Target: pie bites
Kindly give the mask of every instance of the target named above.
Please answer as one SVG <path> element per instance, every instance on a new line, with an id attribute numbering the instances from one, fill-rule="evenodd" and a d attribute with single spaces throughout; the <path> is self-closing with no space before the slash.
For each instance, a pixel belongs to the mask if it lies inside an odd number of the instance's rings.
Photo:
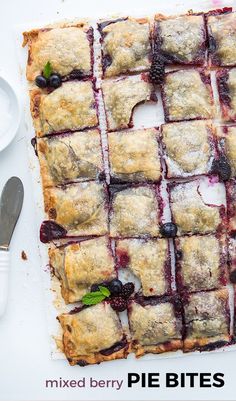
<path id="1" fill-rule="evenodd" d="M 133 126 L 132 120 L 133 110 L 138 104 L 150 101 L 157 101 L 153 85 L 148 82 L 148 77 L 143 75 L 116 79 L 117 80 L 106 80 L 102 82 L 102 90 L 105 107 L 106 116 L 108 128 L 108 131 L 123 129 L 125 129 Z"/>
<path id="2" fill-rule="evenodd" d="M 228 121 L 236 121 L 236 67 L 231 69 L 226 69 L 220 70 L 216 72 L 218 90 L 222 114 L 223 118 Z"/>
<path id="3" fill-rule="evenodd" d="M 93 29 L 85 23 L 81 22 L 74 24 L 67 24 L 48 27 L 43 29 L 39 29 L 24 33 L 24 47 L 27 43 L 29 48 L 28 55 L 28 60 L 26 74 L 29 81 L 35 80 L 36 76 L 40 75 L 48 61 L 50 62 L 53 72 L 59 74 L 63 77 L 68 78 L 81 78 L 93 75 L 92 74 L 93 42 Z"/>
<path id="4" fill-rule="evenodd" d="M 160 353 L 177 350 L 182 348 L 182 320 L 181 311 L 179 310 L 180 302 L 177 298 L 168 297 L 164 299 L 153 299 L 149 301 L 141 299 L 132 301 L 130 305 L 128 314 L 132 343 L 132 349 L 135 353 L 137 358 L 147 353 Z M 178 303 L 177 308 L 175 302 Z"/>
<path id="5" fill-rule="evenodd" d="M 95 364 L 100 362 L 123 358 L 126 358 L 128 354 L 128 347 L 126 339 L 117 313 L 113 310 L 109 304 L 104 302 L 94 306 L 82 308 L 79 312 L 61 314 L 58 318 L 63 330 L 63 344 L 65 354 L 70 364 L 84 366 L 90 364 Z"/>
<path id="6" fill-rule="evenodd" d="M 88 131 L 78 132 L 50 136 L 46 138 L 41 138 L 37 140 L 37 147 L 36 147 L 39 159 L 42 179 L 44 188 L 45 187 L 60 185 L 72 182 L 92 180 L 98 179 L 103 175 L 104 171 L 100 134 L 99 130 L 92 130 Z"/>
<path id="7" fill-rule="evenodd" d="M 66 303 L 72 303 L 80 301 L 85 294 L 90 291 L 92 284 L 101 284 L 106 281 L 109 281 L 116 277 L 115 266 L 110 243 L 107 237 L 100 237 L 72 243 L 66 246 L 57 247 L 49 249 L 49 257 L 50 265 L 61 282 L 62 295 Z"/>
<path id="8" fill-rule="evenodd" d="M 214 128 L 211 121 L 199 120 L 189 121 L 165 124 L 162 125 L 161 130 L 161 137 L 164 154 L 164 159 L 167 167 L 166 174 L 167 178 L 178 177 L 187 177 L 204 174 L 208 174 L 210 172 L 212 163 L 216 153 L 214 141 Z"/>
<path id="9" fill-rule="evenodd" d="M 116 242 L 116 261 L 118 268 L 129 268 L 136 277 L 140 280 L 142 293 L 145 297 L 154 296 L 162 296 L 171 292 L 171 271 L 169 247 L 167 239 L 152 239 L 148 240 L 136 239 L 124 239 Z"/>
<path id="10" fill-rule="evenodd" d="M 204 18 L 203 14 L 197 15 L 191 14 L 193 15 L 186 15 L 171 17 L 166 17 L 162 15 L 156 15 L 155 20 L 156 21 L 154 31 L 154 44 L 156 51 L 162 55 L 166 63 L 175 64 L 185 64 L 204 65 L 206 58 L 206 34 Z"/>
<path id="11" fill-rule="evenodd" d="M 231 13 L 220 13 L 212 15 L 207 16 L 207 25 L 209 40 L 209 49 L 211 64 L 214 66 L 236 66 L 236 50 L 235 46 L 236 38 L 236 13 Z"/>
<path id="12" fill-rule="evenodd" d="M 164 110 L 165 120 L 166 122 L 197 119 L 208 119 L 213 117 L 213 100 L 210 75 L 206 70 L 189 69 L 185 70 L 179 70 L 166 73 L 165 76 L 164 82 L 161 86 L 162 97 Z"/>
<path id="13" fill-rule="evenodd" d="M 119 75 L 125 73 L 130 73 L 147 70 L 150 66 L 151 50 L 150 26 L 148 20 L 144 18 L 140 19 L 127 18 L 125 19 L 119 19 L 112 21 L 105 21 L 98 24 L 99 30 L 101 34 L 102 52 L 102 63 L 103 73 L 105 77 L 110 77 Z"/>
<path id="14" fill-rule="evenodd" d="M 223 345 L 230 340 L 229 306 L 228 301 L 229 294 L 227 289 L 221 289 L 216 291 L 198 292 L 198 293 L 187 295 L 184 307 L 185 330 L 184 345 L 184 350 L 185 352 L 197 349 L 208 349 L 210 350 Z"/>
<path id="15" fill-rule="evenodd" d="M 63 83 L 62 86 L 49 93 L 45 93 L 38 89 L 34 89 L 30 91 L 31 105 L 31 112 L 36 133 L 37 136 L 40 137 L 51 134 L 69 131 L 74 131 L 97 126 L 98 122 L 95 98 L 93 88 L 93 84 L 89 81 L 82 82 L 77 80 Z"/>
<path id="16" fill-rule="evenodd" d="M 131 186 L 119 187 L 110 188 L 113 192 L 111 197 L 110 216 L 110 233 L 111 237 L 152 237 L 159 236 L 159 226 L 160 212 L 159 210 L 157 188 L 154 186 L 144 185 L 146 186 Z"/>
<path id="17" fill-rule="evenodd" d="M 107 195 L 105 186 L 100 183 L 90 181 L 76 184 L 72 184 L 59 188 L 60 187 L 46 188 L 44 191 L 45 213 L 46 212 L 50 220 L 51 220 L 66 230 L 68 236 L 103 235 L 107 233 L 108 229 Z"/>
<path id="18" fill-rule="evenodd" d="M 170 198 L 170 204 L 173 221 L 178 226 L 178 231 L 177 235 L 181 236 L 188 234 L 203 234 L 212 233 L 218 231 L 221 227 L 225 209 L 223 205 L 219 206 L 205 204 L 199 191 L 199 187 L 201 182 L 200 180 L 190 181 L 190 182 L 175 184 L 169 184 Z"/>
<path id="19" fill-rule="evenodd" d="M 181 237 L 175 240 L 176 252 L 176 276 L 178 289 L 181 291 L 193 292 L 207 290 L 216 289 L 226 284 L 227 252 L 225 238 L 218 239 L 213 235 L 203 235 L 199 236 L 196 235 L 190 236 Z"/>
<path id="20" fill-rule="evenodd" d="M 161 177 L 161 168 L 159 152 L 158 135 L 158 130 L 154 128 L 148 128 L 150 129 L 136 130 L 132 131 L 114 132 L 109 133 L 108 137 L 109 155 L 111 183 L 128 182 L 159 181 Z"/>

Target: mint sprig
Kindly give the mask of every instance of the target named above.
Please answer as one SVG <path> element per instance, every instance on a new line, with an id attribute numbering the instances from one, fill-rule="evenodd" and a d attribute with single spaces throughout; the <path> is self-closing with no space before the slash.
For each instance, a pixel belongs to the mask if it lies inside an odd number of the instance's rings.
<path id="1" fill-rule="evenodd" d="M 111 294 L 108 288 L 103 286 L 99 286 L 99 290 L 98 291 L 90 292 L 84 295 L 82 299 L 82 303 L 85 305 L 95 305 L 101 302 L 105 299 L 111 295 Z"/>
<path id="2" fill-rule="evenodd" d="M 49 60 L 45 65 L 43 69 L 43 75 L 47 80 L 50 77 L 53 71 L 52 66 Z"/>

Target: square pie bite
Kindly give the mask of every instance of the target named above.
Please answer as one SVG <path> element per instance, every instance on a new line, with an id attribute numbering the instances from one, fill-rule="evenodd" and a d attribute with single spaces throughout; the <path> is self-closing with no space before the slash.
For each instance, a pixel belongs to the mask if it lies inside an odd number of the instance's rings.
<path id="1" fill-rule="evenodd" d="M 104 77 L 110 77 L 119 75 L 125 73 L 130 73 L 147 70 L 150 66 L 151 50 L 150 26 L 148 19 L 123 18 L 115 20 L 105 21 L 98 24 L 99 30 L 101 35 L 102 51 L 102 68 Z"/>
<path id="2" fill-rule="evenodd" d="M 93 89 L 93 85 L 91 81 L 82 82 L 76 80 L 62 83 L 61 87 L 49 93 L 45 93 L 38 89 L 34 89 L 30 91 L 31 105 L 31 112 L 37 137 L 68 131 L 74 131 L 97 126 L 98 122 L 95 97 Z"/>
<path id="3" fill-rule="evenodd" d="M 123 358 L 126 358 L 128 354 L 128 345 L 117 313 L 113 310 L 109 304 L 104 302 L 90 307 L 83 307 L 79 312 L 61 314 L 58 318 L 63 330 L 63 344 L 65 354 L 70 364 L 84 366 L 90 364 L 95 364 L 100 362 Z"/>
<path id="4" fill-rule="evenodd" d="M 49 188 L 44 189 L 44 196 L 45 210 L 50 220 L 62 227 L 66 230 L 68 236 L 103 235 L 107 233 L 108 229 L 107 193 L 105 185 L 92 181 L 75 184 L 71 184 L 61 188 L 57 187 Z"/>
<path id="5" fill-rule="evenodd" d="M 170 297 L 159 299 L 152 298 L 150 301 L 146 299 L 142 298 L 134 300 L 130 304 L 128 313 L 132 344 L 132 349 L 138 358 L 146 353 L 160 353 L 177 350 L 182 348 L 182 325 L 181 304 L 179 298 Z"/>
<path id="6" fill-rule="evenodd" d="M 37 140 L 37 147 L 36 147 L 39 159 L 42 179 L 44 188 L 45 187 L 60 185 L 72 182 L 92 180 L 98 179 L 104 175 L 104 169 L 100 134 L 99 130 L 92 130 L 86 131 L 56 135 L 52 135 L 46 138 L 41 138 Z"/>
<path id="7" fill-rule="evenodd" d="M 106 80 L 102 82 L 102 90 L 105 107 L 108 131 L 130 128 L 133 126 L 132 117 L 134 107 L 141 103 L 152 101 L 157 101 L 157 100 L 153 85 L 148 80 L 148 76 L 143 74 L 142 75 L 116 79 L 117 80 Z"/>
<path id="8" fill-rule="evenodd" d="M 225 237 L 221 237 L 220 239 L 213 235 L 195 235 L 193 236 L 189 236 L 181 237 L 175 240 L 176 252 L 176 276 L 178 289 L 181 291 L 193 292 L 206 290 L 217 289 L 226 284 L 227 254 Z"/>
<path id="9" fill-rule="evenodd" d="M 220 70 L 216 72 L 217 82 L 219 97 L 221 108 L 223 118 L 228 121 L 236 121 L 236 67 L 231 69 L 226 69 Z"/>
<path id="10" fill-rule="evenodd" d="M 236 36 L 236 13 L 230 13 L 231 9 L 229 7 L 227 13 L 214 13 L 212 16 L 210 12 L 207 18 L 207 25 L 209 41 L 209 51 L 211 63 L 214 66 L 236 66 L 236 50 L 235 46 Z"/>
<path id="11" fill-rule="evenodd" d="M 160 214 L 158 198 L 158 190 L 156 186 L 147 185 L 143 186 L 127 186 L 110 187 L 111 194 L 110 217 L 110 233 L 111 237 L 152 237 L 159 236 L 159 224 Z"/>
<path id="12" fill-rule="evenodd" d="M 162 97 L 164 110 L 165 120 L 166 122 L 198 119 L 208 119 L 213 117 L 213 99 L 210 75 L 206 70 L 189 69 L 183 70 L 172 71 L 165 74 L 164 82 L 161 86 Z"/>
<path id="13" fill-rule="evenodd" d="M 129 268 L 134 275 L 140 280 L 142 293 L 145 297 L 154 296 L 162 296 L 171 292 L 171 267 L 169 247 L 167 239 L 153 239 L 149 240 L 135 239 L 124 239 L 116 242 L 116 262 L 118 268 Z"/>
<path id="14" fill-rule="evenodd" d="M 61 283 L 61 287 L 62 295 L 66 303 L 72 303 L 80 301 L 85 294 L 89 292 L 93 284 L 101 284 L 106 281 L 109 281 L 116 277 L 114 258 L 112 254 L 110 240 L 106 237 L 100 237 L 72 243 L 66 246 L 62 246 L 49 249 L 49 259 L 50 265 Z"/>
<path id="15" fill-rule="evenodd" d="M 146 129 L 130 131 L 115 132 L 109 133 L 108 138 L 109 154 L 110 174 L 112 183 L 127 182 L 159 181 L 161 177 L 161 168 L 159 152 L 158 135 L 158 130 L 154 128 L 148 128 Z"/>
<path id="16" fill-rule="evenodd" d="M 200 350 L 211 350 L 227 343 L 230 339 L 230 331 L 229 302 L 229 295 L 227 289 L 221 289 L 216 291 L 198 292 L 198 293 L 187 295 L 184 307 L 185 330 L 184 343 L 184 353 L 195 349 Z"/>
<path id="17" fill-rule="evenodd" d="M 177 235 L 180 236 L 188 234 L 206 234 L 215 232 L 221 229 L 224 222 L 222 219 L 224 218 L 225 208 L 223 205 L 218 206 L 216 205 L 204 203 L 204 201 L 199 190 L 201 179 L 177 184 L 169 184 L 168 186 L 170 193 L 170 204 L 173 221 L 177 226 L 178 230 Z"/>
<path id="18" fill-rule="evenodd" d="M 26 74 L 29 81 L 35 80 L 36 76 L 40 75 L 48 61 L 50 62 L 53 72 L 59 74 L 67 79 L 74 78 L 83 78 L 92 75 L 93 43 L 93 28 L 83 22 L 79 22 L 76 24 L 68 24 L 49 26 L 43 29 L 35 29 L 29 32 L 24 32 L 24 47 L 27 43 L 29 48 L 28 55 L 28 60 Z"/>
<path id="19" fill-rule="evenodd" d="M 187 64 L 204 65 L 206 58 L 206 34 L 204 18 L 203 14 L 197 15 L 185 15 L 166 17 L 160 14 L 155 16 L 154 39 L 154 48 L 163 56 L 165 63 L 176 64 Z"/>
<path id="20" fill-rule="evenodd" d="M 167 178 L 178 177 L 186 177 L 204 174 L 208 174 L 211 170 L 212 162 L 216 154 L 216 151 L 214 141 L 214 128 L 211 121 L 199 120 L 188 121 L 165 124 L 161 126 L 161 137 L 164 153 L 164 158 L 166 165 L 166 174 Z"/>

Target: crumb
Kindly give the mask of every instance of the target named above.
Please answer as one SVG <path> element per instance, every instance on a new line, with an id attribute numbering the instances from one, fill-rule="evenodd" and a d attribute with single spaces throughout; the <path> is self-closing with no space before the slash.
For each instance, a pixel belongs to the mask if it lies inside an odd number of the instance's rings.
<path id="1" fill-rule="evenodd" d="M 28 258 L 26 252 L 23 250 L 21 253 L 21 259 L 25 261 L 29 259 Z"/>

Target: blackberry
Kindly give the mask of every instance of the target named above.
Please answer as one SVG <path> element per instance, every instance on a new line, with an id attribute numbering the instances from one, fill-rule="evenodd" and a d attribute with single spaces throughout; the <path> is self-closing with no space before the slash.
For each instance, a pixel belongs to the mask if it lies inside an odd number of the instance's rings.
<path id="1" fill-rule="evenodd" d="M 215 159 L 212 164 L 212 168 L 211 169 L 212 173 L 218 174 L 220 179 L 223 181 L 226 181 L 230 179 L 231 175 L 231 167 L 226 157 L 221 155 L 219 159 Z"/>
<path id="2" fill-rule="evenodd" d="M 127 299 L 133 294 L 135 287 L 133 283 L 131 282 L 127 282 L 129 283 L 124 284 L 121 292 L 121 296 L 126 299 Z"/>
<path id="3" fill-rule="evenodd" d="M 169 222 L 164 224 L 163 224 L 160 229 L 160 232 L 162 236 L 168 238 L 172 238 L 176 236 L 177 232 L 177 228 L 176 224 L 172 223 L 173 222 Z"/>
<path id="4" fill-rule="evenodd" d="M 123 285 L 121 281 L 117 279 L 113 279 L 109 284 L 109 286 L 108 287 L 112 295 L 116 295 L 114 296 L 120 295 L 121 291 L 122 291 Z"/>
<path id="5" fill-rule="evenodd" d="M 111 306 L 115 311 L 120 312 L 124 311 L 127 307 L 127 303 L 126 299 L 120 296 L 116 297 L 115 297 L 111 299 L 110 304 Z"/>
<path id="6" fill-rule="evenodd" d="M 163 82 L 165 73 L 165 64 L 163 58 L 159 55 L 154 55 L 150 69 L 149 76 L 150 81 L 155 84 L 160 84 Z"/>

